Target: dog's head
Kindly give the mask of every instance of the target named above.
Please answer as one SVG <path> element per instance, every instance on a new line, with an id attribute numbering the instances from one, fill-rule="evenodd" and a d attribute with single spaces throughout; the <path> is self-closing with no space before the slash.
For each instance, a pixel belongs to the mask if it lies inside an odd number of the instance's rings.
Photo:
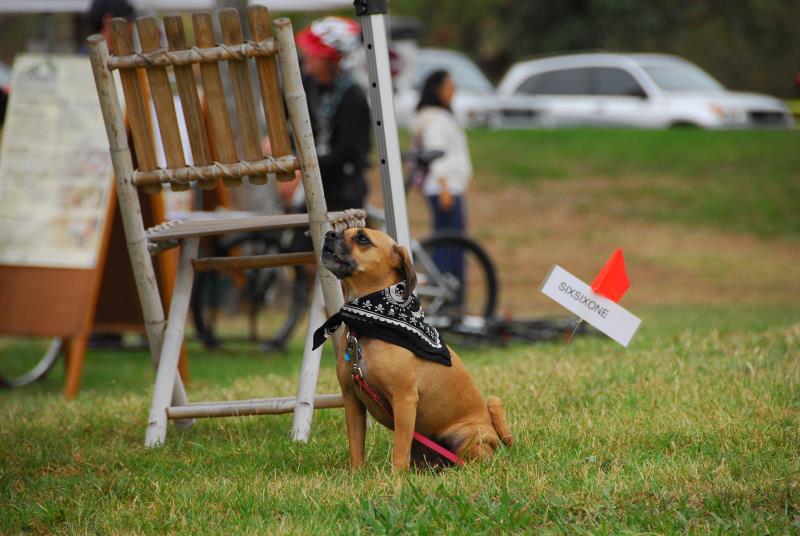
<path id="1" fill-rule="evenodd" d="M 416 275 L 407 249 L 396 244 L 393 239 L 383 232 L 364 228 L 353 228 L 340 232 L 330 231 L 325 235 L 321 258 L 322 264 L 338 278 L 344 281 L 350 288 L 355 296 L 359 297 L 377 291 L 404 280 L 407 282 L 404 299 L 412 293 L 416 284 Z"/>

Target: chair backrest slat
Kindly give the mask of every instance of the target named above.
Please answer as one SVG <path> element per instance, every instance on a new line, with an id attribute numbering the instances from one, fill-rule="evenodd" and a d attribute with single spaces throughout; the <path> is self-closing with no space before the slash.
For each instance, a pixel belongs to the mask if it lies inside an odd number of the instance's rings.
<path id="1" fill-rule="evenodd" d="M 201 63 L 201 75 L 210 128 L 211 139 L 216 155 L 216 159 L 223 164 L 232 164 L 238 161 L 237 155 L 230 123 L 220 71 L 218 63 Z M 197 48 L 211 48 L 215 46 L 211 16 L 208 12 L 194 13 L 192 18 Z M 225 177 L 222 182 L 228 187 L 235 187 L 242 184 L 242 178 Z"/>
<path id="2" fill-rule="evenodd" d="M 188 65 L 175 65 L 174 70 L 177 87 L 191 148 L 193 164 L 197 166 L 204 166 L 212 163 L 213 159 L 208 142 L 208 136 L 192 67 Z M 170 51 L 184 51 L 188 49 L 184 29 L 182 16 L 172 15 L 164 18 L 164 27 Z M 216 185 L 216 180 L 202 180 L 198 182 L 202 189 L 213 189 Z"/>
<path id="3" fill-rule="evenodd" d="M 226 187 L 240 186 L 245 175 L 252 184 L 265 184 L 270 176 L 282 180 L 293 180 L 298 163 L 292 152 L 285 102 L 278 73 L 277 45 L 272 36 L 269 13 L 265 7 L 258 5 L 247 10 L 251 41 L 245 41 L 238 11 L 233 8 L 220 10 L 219 17 L 223 43 L 216 44 L 210 12 L 193 13 L 192 20 L 196 46 L 187 43 L 182 16 L 170 16 L 163 19 L 167 46 L 163 46 L 159 26 L 155 17 L 142 17 L 136 23 L 141 51 L 134 50 L 129 24 L 121 18 L 112 21 L 112 43 L 114 54 L 106 59 L 106 68 L 119 70 L 138 164 L 133 180 L 148 193 L 158 192 L 164 183 L 170 183 L 173 190 L 187 190 L 191 181 L 198 181 L 202 188 L 213 189 L 220 177 Z M 165 169 L 159 169 L 151 116 L 150 97 L 153 103 L 166 163 Z M 191 151 L 185 153 L 169 69 L 172 69 Z M 258 104 L 262 103 L 273 154 L 265 157 L 258 117 Z M 227 62 L 233 111 L 229 109 L 219 64 L 222 60 Z M 251 61 L 255 63 L 260 101 L 250 75 Z M 196 78 L 194 65 L 199 65 L 203 102 Z M 230 113 L 234 112 L 238 135 L 235 142 Z"/>
<path id="4" fill-rule="evenodd" d="M 228 64 L 240 138 L 245 160 L 257 160 L 263 158 L 263 154 L 258 127 L 257 110 L 248 66 L 246 60 L 229 60 Z M 238 11 L 234 8 L 227 8 L 220 11 L 219 16 L 223 39 L 225 45 L 238 45 L 244 42 Z M 251 184 L 264 184 L 268 181 L 265 175 L 248 176 Z"/>
<path id="5" fill-rule="evenodd" d="M 151 94 L 158 119 L 158 126 L 168 168 L 177 169 L 186 165 L 172 92 L 166 67 L 148 67 L 147 74 Z M 143 52 L 150 53 L 158 50 L 161 46 L 160 33 L 154 17 L 142 17 L 137 22 L 137 29 Z M 188 190 L 191 184 L 174 182 L 170 186 L 175 191 Z"/>
<path id="6" fill-rule="evenodd" d="M 276 57 L 274 56 L 256 58 L 257 71 L 259 78 L 263 105 L 273 156 L 280 157 L 291 154 L 291 148 L 283 99 L 280 87 Z M 262 5 L 254 5 L 247 9 L 252 40 L 263 42 L 272 37 L 272 33 L 268 9 Z M 276 175 L 278 180 L 294 180 L 294 173 L 288 174 L 284 173 Z"/>
<path id="7" fill-rule="evenodd" d="M 138 168 L 146 172 L 158 168 L 149 119 L 149 113 L 141 84 L 140 72 L 135 69 L 125 69 L 120 72 L 120 76 L 127 106 L 126 111 L 136 154 Z M 111 23 L 111 37 L 113 50 L 116 55 L 128 55 L 133 53 L 133 46 L 128 21 L 121 18 L 114 18 Z M 161 190 L 161 184 L 153 184 L 144 188 L 147 193 L 154 193 Z"/>

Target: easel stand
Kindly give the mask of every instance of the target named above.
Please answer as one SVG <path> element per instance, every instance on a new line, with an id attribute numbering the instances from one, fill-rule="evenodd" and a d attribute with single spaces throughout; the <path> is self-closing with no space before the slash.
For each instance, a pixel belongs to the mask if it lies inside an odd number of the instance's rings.
<path id="1" fill-rule="evenodd" d="M 66 357 L 64 395 L 70 399 L 78 394 L 86 348 L 91 333 L 146 332 L 133 287 L 134 278 L 127 256 L 110 166 L 104 155 L 107 146 L 106 131 L 97 111 L 89 63 L 84 56 L 53 54 L 19 54 L 14 63 L 14 86 L 0 158 L 0 333 L 62 339 Z M 159 287 L 165 296 L 170 296 L 176 258 L 170 251 L 156 260 Z M 30 372 L 10 384 L 20 386 L 41 376 L 58 356 L 59 348 L 52 345 L 42 362 Z M 144 222 L 155 223 L 163 221 L 164 207 L 162 196 L 152 196 L 142 207 Z"/>

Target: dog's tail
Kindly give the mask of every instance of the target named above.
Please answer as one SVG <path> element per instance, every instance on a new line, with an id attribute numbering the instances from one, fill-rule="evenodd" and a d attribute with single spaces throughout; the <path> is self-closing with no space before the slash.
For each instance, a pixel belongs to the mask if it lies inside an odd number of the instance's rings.
<path id="1" fill-rule="evenodd" d="M 501 440 L 506 445 L 511 445 L 513 442 L 513 437 L 508 427 L 503 404 L 500 398 L 491 395 L 487 400 L 487 406 L 494 428 Z"/>

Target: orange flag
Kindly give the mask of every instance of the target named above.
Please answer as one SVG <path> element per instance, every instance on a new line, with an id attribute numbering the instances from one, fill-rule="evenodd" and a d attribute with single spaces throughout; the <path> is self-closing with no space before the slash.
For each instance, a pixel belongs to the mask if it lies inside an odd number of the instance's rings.
<path id="1" fill-rule="evenodd" d="M 630 286 L 626 271 L 622 249 L 617 248 L 615 251 L 595 278 L 591 284 L 591 288 L 597 293 L 602 295 L 613 301 L 618 303 L 621 298 Z"/>

